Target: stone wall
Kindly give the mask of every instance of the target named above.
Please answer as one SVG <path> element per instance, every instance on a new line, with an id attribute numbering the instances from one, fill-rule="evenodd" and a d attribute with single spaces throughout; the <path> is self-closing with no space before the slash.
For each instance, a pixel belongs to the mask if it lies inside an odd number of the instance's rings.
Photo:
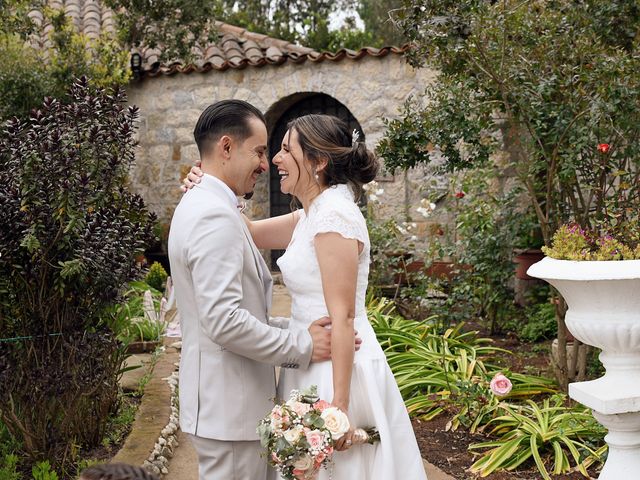
<path id="1" fill-rule="evenodd" d="M 203 74 L 195 73 L 149 78 L 128 88 L 129 102 L 140 107 L 139 149 L 135 166 L 131 176 L 133 188 L 141 195 L 163 223 L 169 223 L 174 209 L 180 198 L 179 182 L 199 156 L 191 133 L 202 110 L 215 101 L 230 98 L 246 100 L 266 112 L 269 123 L 276 120 L 283 107 L 303 92 L 325 93 L 346 106 L 361 125 L 369 147 L 373 149 L 384 133 L 383 119 L 397 116 L 401 105 L 411 94 L 420 94 L 429 83 L 435 81 L 435 72 L 426 69 L 414 70 L 399 55 L 389 55 L 381 58 L 367 57 L 360 60 L 325 61 L 321 63 L 285 64 L 279 66 L 249 67 L 241 70 L 213 71 Z M 403 220 L 418 221 L 420 217 L 415 210 L 431 175 L 427 169 L 417 169 L 406 174 L 399 172 L 393 177 L 382 177 L 380 184 L 385 191 L 378 214 L 383 217 L 394 216 Z M 248 211 L 255 219 L 269 216 L 268 174 L 264 173 Z"/>

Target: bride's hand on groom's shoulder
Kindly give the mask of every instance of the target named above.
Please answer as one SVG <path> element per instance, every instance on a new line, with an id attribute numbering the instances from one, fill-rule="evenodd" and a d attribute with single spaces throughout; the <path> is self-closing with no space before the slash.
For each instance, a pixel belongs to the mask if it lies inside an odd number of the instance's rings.
<path id="1" fill-rule="evenodd" d="M 183 192 L 186 192 L 200 182 L 200 177 L 202 177 L 203 173 L 201 169 L 201 162 L 197 161 L 195 165 L 191 169 L 187 175 L 182 181 L 182 185 L 180 187 Z"/>
<path id="2" fill-rule="evenodd" d="M 313 341 L 313 349 L 311 361 L 316 363 L 324 361 L 331 360 L 331 329 L 329 328 L 331 324 L 331 319 L 328 317 L 323 317 L 312 322 L 308 329 Z M 358 337 L 358 332 L 354 330 L 354 346 L 356 352 L 361 348 L 362 341 L 360 337 Z"/>

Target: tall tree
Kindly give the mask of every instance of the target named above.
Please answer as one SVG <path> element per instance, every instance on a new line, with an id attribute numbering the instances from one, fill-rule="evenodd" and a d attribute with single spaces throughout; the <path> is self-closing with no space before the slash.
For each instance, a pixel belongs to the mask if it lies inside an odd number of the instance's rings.
<path id="1" fill-rule="evenodd" d="M 403 0 L 353 0 L 354 6 L 358 14 L 364 23 L 365 31 L 370 34 L 376 46 L 390 45 L 399 46 L 407 43 L 407 39 L 400 27 L 397 24 L 396 13 L 400 11 L 403 6 Z"/>

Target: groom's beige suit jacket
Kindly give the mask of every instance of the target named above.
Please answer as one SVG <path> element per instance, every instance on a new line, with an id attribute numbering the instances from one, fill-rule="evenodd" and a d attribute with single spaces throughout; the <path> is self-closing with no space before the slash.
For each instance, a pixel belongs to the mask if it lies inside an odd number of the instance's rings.
<path id="1" fill-rule="evenodd" d="M 258 422 L 273 406 L 271 400 L 276 394 L 274 365 L 296 368 L 306 368 L 311 360 L 312 342 L 307 330 L 292 331 L 268 325 L 272 280 L 269 272 L 225 186 L 206 174 L 200 183 L 184 195 L 176 209 L 171 224 L 168 249 L 178 308 L 181 320 L 182 342 L 179 385 L 180 425 L 183 431 L 204 438 L 231 441 L 258 440 L 256 429 Z"/>

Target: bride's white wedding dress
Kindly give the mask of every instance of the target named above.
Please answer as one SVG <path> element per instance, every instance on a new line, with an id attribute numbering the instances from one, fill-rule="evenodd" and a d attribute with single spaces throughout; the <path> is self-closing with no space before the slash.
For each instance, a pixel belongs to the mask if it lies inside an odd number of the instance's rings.
<path id="1" fill-rule="evenodd" d="M 344 452 L 336 452 L 332 471 L 321 470 L 319 480 L 425 480 L 426 476 L 420 454 L 406 409 L 394 378 L 365 312 L 365 297 L 367 288 L 370 256 L 370 243 L 365 220 L 354 200 L 350 188 L 344 184 L 327 189 L 313 200 L 307 215 L 300 209 L 300 217 L 286 252 L 277 262 L 292 298 L 292 328 L 307 328 L 311 322 L 328 314 L 324 299 L 320 272 L 313 241 L 317 233 L 336 232 L 345 237 L 359 240 L 364 246 L 359 258 L 357 287 L 355 328 L 363 344 L 355 355 L 350 392 L 349 418 L 355 426 L 366 427 L 374 426 L 380 431 L 381 441 L 374 445 L 357 445 Z M 278 395 L 286 400 L 291 390 L 317 385 L 320 398 L 331 401 L 333 397 L 332 362 L 313 363 L 308 370 L 281 369 Z"/>

